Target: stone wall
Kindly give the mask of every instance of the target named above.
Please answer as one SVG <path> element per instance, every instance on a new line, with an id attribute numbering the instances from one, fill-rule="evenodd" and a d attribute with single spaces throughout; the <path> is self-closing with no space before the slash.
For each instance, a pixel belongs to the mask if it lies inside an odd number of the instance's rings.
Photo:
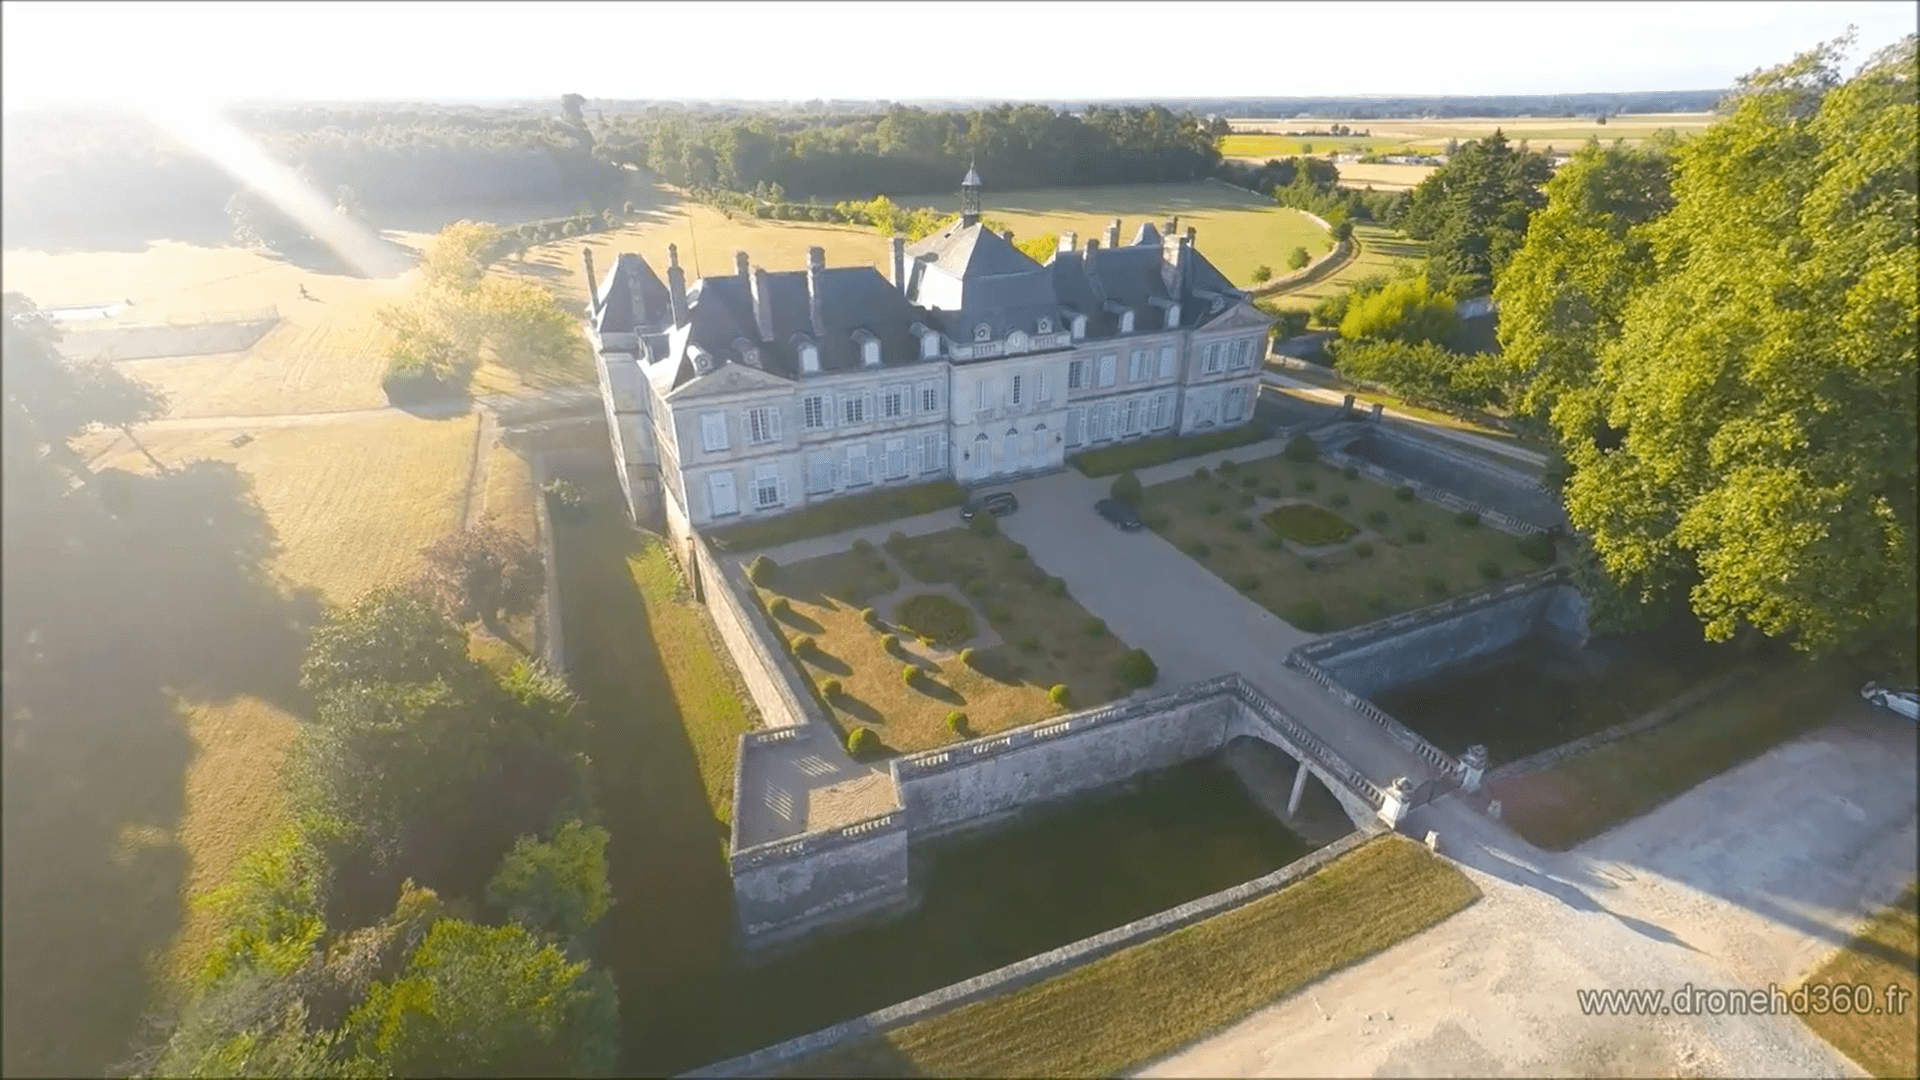
<path id="1" fill-rule="evenodd" d="M 906 814 L 896 810 L 859 822 L 733 853 L 730 858 L 738 931 L 756 948 L 798 936 L 827 923 L 842 921 L 907 903 L 909 834 Z M 781 733 L 756 732 L 742 738 Z"/>
<path id="2" fill-rule="evenodd" d="M 1521 520 L 1485 504 L 1406 476 L 1368 460 L 1345 453 L 1342 448 L 1350 441 L 1370 432 L 1373 425 L 1356 422 L 1330 426 L 1313 432 L 1313 437 L 1319 446 L 1322 459 L 1335 467 L 1343 468 L 1351 466 L 1363 475 L 1394 487 L 1409 486 L 1420 499 L 1456 512 L 1469 511 L 1477 513 L 1484 524 L 1515 536 L 1523 536 L 1546 531 L 1546 526 L 1532 522 Z"/>
<path id="3" fill-rule="evenodd" d="M 1417 438 L 1385 425 L 1368 424 L 1344 445 L 1337 447 L 1341 452 L 1421 483 L 1425 483 L 1522 522 L 1541 527 L 1564 526 L 1564 513 L 1559 502 L 1538 478 L 1486 459 L 1476 454 L 1441 444 L 1442 440 Z"/>

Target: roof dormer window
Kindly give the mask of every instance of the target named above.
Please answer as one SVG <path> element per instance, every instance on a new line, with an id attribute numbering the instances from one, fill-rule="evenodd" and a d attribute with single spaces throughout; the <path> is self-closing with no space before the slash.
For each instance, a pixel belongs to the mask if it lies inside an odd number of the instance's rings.
<path id="1" fill-rule="evenodd" d="M 992 334 L 990 324 L 982 323 L 975 327 L 973 337 L 976 342 L 987 342 L 991 340 Z"/>
<path id="2" fill-rule="evenodd" d="M 1134 313 L 1131 309 L 1121 313 L 1120 322 L 1120 333 L 1132 333 L 1134 329 Z"/>
<path id="3" fill-rule="evenodd" d="M 799 352 L 801 369 L 803 373 L 817 373 L 820 369 L 818 347 L 811 343 L 801 345 Z"/>
<path id="4" fill-rule="evenodd" d="M 1042 317 L 1038 319 L 1037 328 L 1037 332 L 1041 334 L 1049 334 L 1053 332 L 1052 329 L 1053 324 L 1051 319 L 1047 317 Z"/>
<path id="5" fill-rule="evenodd" d="M 879 365 L 881 361 L 881 353 L 879 341 L 870 339 L 863 342 L 862 347 L 862 361 L 864 365 L 870 367 Z"/>
<path id="6" fill-rule="evenodd" d="M 1074 340 L 1085 339 L 1087 322 L 1085 315 L 1075 315 L 1072 320 L 1071 327 L 1071 335 Z"/>
<path id="7" fill-rule="evenodd" d="M 938 334 L 930 331 L 921 334 L 921 356 L 925 359 L 935 359 L 939 354 L 940 339 Z"/>

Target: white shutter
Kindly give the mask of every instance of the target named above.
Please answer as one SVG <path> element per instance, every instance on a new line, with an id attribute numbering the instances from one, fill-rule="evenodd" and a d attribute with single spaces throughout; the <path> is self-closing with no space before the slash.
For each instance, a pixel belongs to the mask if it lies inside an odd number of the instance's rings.
<path id="1" fill-rule="evenodd" d="M 769 438 L 777 442 L 782 436 L 781 427 L 781 409 L 777 406 L 768 406 Z"/>
<path id="2" fill-rule="evenodd" d="M 787 478 L 783 474 L 777 478 L 777 494 L 778 504 L 782 506 L 787 505 L 789 497 L 788 482 Z"/>
<path id="3" fill-rule="evenodd" d="M 1098 382 L 1100 387 L 1113 386 L 1115 379 L 1116 356 L 1111 354 L 1100 357 Z"/>
<path id="4" fill-rule="evenodd" d="M 1050 402 L 1050 389 L 1047 370 L 1042 369 L 1037 375 L 1036 401 L 1043 404 Z"/>
<path id="5" fill-rule="evenodd" d="M 1158 374 L 1162 379 L 1173 376 L 1174 354 L 1174 348 L 1170 346 L 1163 346 L 1159 353 Z"/>
<path id="6" fill-rule="evenodd" d="M 709 475 L 708 479 L 710 499 L 710 515 L 718 517 L 734 514 L 738 509 L 733 477 L 730 472 L 716 472 Z"/>
<path id="7" fill-rule="evenodd" d="M 702 414 L 703 447 L 709 451 L 722 451 L 727 449 L 727 436 L 725 414 L 714 412 Z"/>

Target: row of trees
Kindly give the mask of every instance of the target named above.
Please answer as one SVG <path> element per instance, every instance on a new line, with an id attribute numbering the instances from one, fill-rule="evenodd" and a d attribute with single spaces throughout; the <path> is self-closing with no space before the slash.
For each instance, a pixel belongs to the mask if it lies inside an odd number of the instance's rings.
<path id="1" fill-rule="evenodd" d="M 1239 187 L 1270 195 L 1281 205 L 1313 213 L 1337 228 L 1355 221 L 1372 222 L 1398 227 L 1408 201 L 1405 193 L 1341 188 L 1335 163 L 1308 155 L 1269 160 L 1258 166 L 1232 161 L 1221 162 L 1214 175 Z"/>

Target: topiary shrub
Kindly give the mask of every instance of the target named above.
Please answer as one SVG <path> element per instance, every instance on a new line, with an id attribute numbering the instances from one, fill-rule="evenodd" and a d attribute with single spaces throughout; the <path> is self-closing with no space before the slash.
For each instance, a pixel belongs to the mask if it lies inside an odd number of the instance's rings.
<path id="1" fill-rule="evenodd" d="M 1107 627 L 1104 621 L 1098 618 L 1089 618 L 1083 624 L 1083 630 L 1087 636 L 1096 639 L 1105 636 L 1107 632 Z"/>
<path id="2" fill-rule="evenodd" d="M 1550 563 L 1555 559 L 1555 546 L 1552 537 L 1545 533 L 1534 533 L 1520 539 L 1517 545 L 1518 551 L 1524 557 L 1543 564 Z"/>
<path id="3" fill-rule="evenodd" d="M 998 534 L 999 530 L 996 519 L 988 512 L 982 510 L 977 512 L 968 524 L 969 531 L 977 536 L 990 537 Z"/>
<path id="4" fill-rule="evenodd" d="M 1270 551 L 1279 551 L 1285 549 L 1285 541 L 1277 535 L 1269 534 L 1260 538 L 1260 545 L 1262 549 Z"/>
<path id="5" fill-rule="evenodd" d="M 1495 581 L 1501 578 L 1503 574 L 1502 568 L 1498 562 L 1491 559 L 1481 561 L 1478 565 L 1478 570 L 1482 577 L 1490 581 Z"/>
<path id="6" fill-rule="evenodd" d="M 1049 690 L 1049 698 L 1056 706 L 1069 707 L 1071 694 L 1067 684 L 1055 684 Z"/>
<path id="7" fill-rule="evenodd" d="M 1249 593 L 1258 589 L 1260 581 L 1258 576 L 1250 572 L 1244 572 L 1237 575 L 1234 580 L 1235 587 L 1241 591 Z"/>
<path id="8" fill-rule="evenodd" d="M 755 585 L 765 587 L 769 585 L 777 578 L 779 566 L 772 560 L 763 554 L 753 558 L 748 565 L 748 578 Z"/>
<path id="9" fill-rule="evenodd" d="M 1209 499 L 1203 505 L 1203 510 L 1208 516 L 1217 515 L 1223 512 L 1225 508 L 1223 503 L 1217 499 Z"/>
<path id="10" fill-rule="evenodd" d="M 1309 572 L 1317 570 L 1320 564 L 1317 558 L 1309 556 L 1302 559 L 1301 566 Z"/>
<path id="11" fill-rule="evenodd" d="M 1041 645 L 1038 636 L 1031 633 L 1027 633 L 1017 638 L 1015 644 L 1022 651 L 1031 653 L 1040 651 Z"/>
<path id="12" fill-rule="evenodd" d="M 897 624 L 909 632 L 935 643 L 952 645 L 971 638 L 975 632 L 972 610 L 965 605 L 941 594 L 927 593 L 908 597 L 895 606 L 894 614 Z"/>
<path id="13" fill-rule="evenodd" d="M 1317 489 L 1317 481 L 1312 477 L 1308 476 L 1299 478 L 1296 482 L 1296 490 L 1302 493 L 1314 493 Z"/>
<path id="14" fill-rule="evenodd" d="M 1203 540 L 1194 540 L 1183 546 L 1183 550 L 1192 557 L 1199 558 L 1204 558 L 1211 554 L 1211 547 Z"/>
<path id="15" fill-rule="evenodd" d="M 783 619 L 791 614 L 791 605 L 788 599 L 782 596 L 777 596 L 768 603 L 768 610 L 775 618 Z"/>
<path id="16" fill-rule="evenodd" d="M 1344 507 L 1349 504 L 1350 498 L 1346 492 L 1334 492 L 1330 494 L 1328 502 L 1332 506 L 1337 508 Z"/>
<path id="17" fill-rule="evenodd" d="M 1133 506 L 1138 506 L 1143 496 L 1143 488 L 1135 472 L 1130 469 L 1118 475 L 1111 484 L 1109 492 L 1111 497 Z"/>
<path id="18" fill-rule="evenodd" d="M 1248 516 L 1243 514 L 1234 516 L 1231 522 L 1231 527 L 1237 531 L 1246 532 L 1251 532 L 1253 525 L 1252 519 Z"/>
<path id="19" fill-rule="evenodd" d="M 1408 542 L 1415 544 L 1424 543 L 1428 537 L 1423 527 L 1415 526 L 1407 529 L 1405 535 Z"/>
<path id="20" fill-rule="evenodd" d="M 1049 576 L 1042 581 L 1040 587 L 1042 592 L 1051 597 L 1059 598 L 1066 596 L 1068 591 L 1066 582 L 1061 578 Z"/>
<path id="21" fill-rule="evenodd" d="M 1298 432 L 1290 438 L 1284 452 L 1285 458 L 1297 462 L 1311 462 L 1317 459 L 1319 455 L 1318 447 L 1306 432 Z"/>
<path id="22" fill-rule="evenodd" d="M 1437 596 L 1445 596 L 1449 590 L 1445 580 L 1435 575 L 1429 575 L 1424 582 L 1426 590 L 1431 594 Z"/>
<path id="23" fill-rule="evenodd" d="M 882 649 L 889 654 L 898 654 L 900 647 L 899 638 L 896 634 L 888 632 L 879 633 L 879 639 Z"/>
<path id="24" fill-rule="evenodd" d="M 899 588 L 900 582 L 897 575 L 890 571 L 880 576 L 877 580 L 877 584 L 882 593 L 891 593 Z"/>
<path id="25" fill-rule="evenodd" d="M 856 726 L 847 733 L 846 748 L 849 754 L 856 759 L 863 759 L 877 753 L 880 747 L 880 739 L 876 733 L 864 726 Z"/>
<path id="26" fill-rule="evenodd" d="M 1011 615 L 1008 609 L 1002 604 L 994 604 L 989 606 L 987 613 L 989 621 L 997 625 L 1003 625 L 1011 621 Z"/>
<path id="27" fill-rule="evenodd" d="M 1295 603 L 1288 608 L 1287 621 L 1299 629 L 1311 633 L 1321 632 L 1326 628 L 1327 618 L 1324 609 L 1317 600 L 1304 600 Z"/>
<path id="28" fill-rule="evenodd" d="M 822 697 L 829 701 L 837 700 L 843 692 L 843 686 L 840 680 L 836 678 L 827 678 L 820 683 L 819 687 Z"/>
<path id="29" fill-rule="evenodd" d="M 1216 465 L 1219 471 L 1225 473 L 1230 473 L 1234 471 L 1238 468 L 1239 463 L 1233 459 L 1229 458 L 1224 458 Z"/>
<path id="30" fill-rule="evenodd" d="M 908 539 L 905 533 L 899 530 L 895 530 L 889 534 L 885 546 L 890 548 L 899 546 L 905 543 Z"/>
<path id="31" fill-rule="evenodd" d="M 816 643 L 812 635 L 800 634 L 791 639 L 790 646 L 795 656 L 806 656 L 812 654 L 816 648 Z"/>
<path id="32" fill-rule="evenodd" d="M 859 615 L 863 623 L 870 627 L 879 628 L 880 622 L 877 612 L 872 607 L 867 607 L 860 610 Z"/>
<path id="33" fill-rule="evenodd" d="M 1242 477 L 1240 481 L 1242 488 L 1251 490 L 1259 488 L 1262 482 L 1259 476 L 1250 474 Z"/>
<path id="34" fill-rule="evenodd" d="M 972 668 L 975 657 L 975 649 L 968 647 L 962 649 L 958 655 L 962 664 Z"/>
<path id="35" fill-rule="evenodd" d="M 1016 561 L 1026 560 L 1028 552 L 1024 545 L 1016 544 L 1012 544 L 1009 550 L 1009 557 Z"/>
<path id="36" fill-rule="evenodd" d="M 1370 542 L 1362 541 L 1353 546 L 1355 554 L 1361 557 L 1371 557 L 1374 553 L 1374 547 Z"/>
<path id="37" fill-rule="evenodd" d="M 1384 529 L 1389 523 L 1389 518 L 1385 511 L 1377 509 L 1367 513 L 1366 518 L 1368 525 L 1376 529 Z"/>
<path id="38" fill-rule="evenodd" d="M 1415 489 L 1409 485 L 1402 485 L 1395 489 L 1395 498 L 1400 501 L 1405 502 L 1410 502 L 1414 500 L 1416 496 Z"/>
<path id="39" fill-rule="evenodd" d="M 1145 651 L 1136 648 L 1123 655 L 1117 666 L 1117 674 L 1123 684 L 1130 688 L 1138 689 L 1150 686 L 1158 677 L 1157 667 Z"/>
<path id="40" fill-rule="evenodd" d="M 967 716 L 964 712 L 956 710 L 948 713 L 945 719 L 947 729 L 956 736 L 964 739 L 969 736 L 969 721 Z"/>
<path id="41" fill-rule="evenodd" d="M 1360 471 L 1357 466 L 1352 465 L 1348 465 L 1342 468 L 1342 474 L 1345 478 L 1351 480 L 1356 479 L 1360 476 Z"/>
<path id="42" fill-rule="evenodd" d="M 912 687 L 921 673 L 919 668 L 910 662 L 902 666 L 901 679 L 904 685 Z"/>
<path id="43" fill-rule="evenodd" d="M 1463 510 L 1455 515 L 1455 522 L 1464 527 L 1474 527 L 1480 525 L 1480 516 L 1478 512 L 1470 510 Z"/>

